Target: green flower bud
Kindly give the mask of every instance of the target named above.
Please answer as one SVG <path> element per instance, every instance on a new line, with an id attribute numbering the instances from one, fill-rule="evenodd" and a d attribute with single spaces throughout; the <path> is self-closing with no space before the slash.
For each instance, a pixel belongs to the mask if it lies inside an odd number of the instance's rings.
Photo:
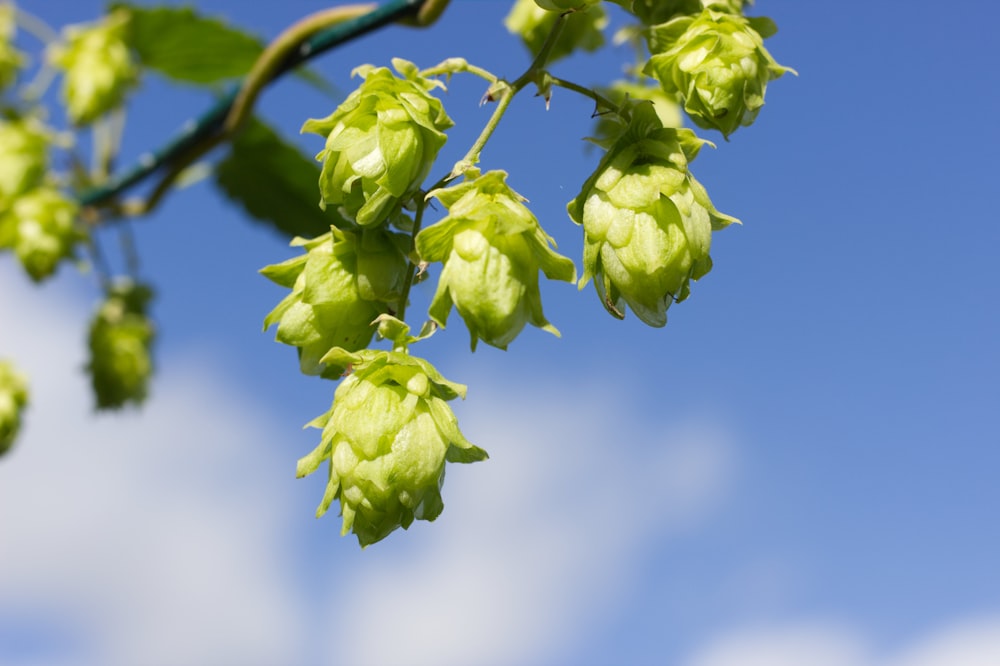
<path id="1" fill-rule="evenodd" d="M 340 205 L 345 215 L 362 226 L 376 225 L 388 220 L 404 201 L 415 193 L 429 172 L 439 150 L 447 140 L 443 131 L 453 125 L 440 101 L 427 92 L 442 83 L 422 77 L 414 64 L 400 59 L 393 59 L 393 65 L 403 78 L 395 77 L 388 68 L 375 68 L 366 64 L 353 72 L 364 76 L 364 81 L 328 118 L 308 120 L 301 130 L 326 136 L 326 148 L 316 156 L 323 164 L 320 180 L 321 205 Z"/>
<path id="2" fill-rule="evenodd" d="M 305 374 L 333 378 L 341 376 L 345 366 L 329 366 L 320 361 L 332 347 L 340 347 L 352 352 L 368 346 L 375 332 L 372 322 L 381 314 L 389 310 L 387 302 L 398 298 L 405 278 L 407 263 L 400 246 L 405 242 L 401 236 L 381 229 L 369 229 L 353 232 L 332 228 L 331 232 L 311 240 L 296 238 L 291 245 L 305 247 L 305 254 L 261 270 L 264 275 L 278 284 L 293 290 L 266 316 L 264 330 L 278 323 L 277 341 L 298 347 L 301 371 Z"/>
<path id="3" fill-rule="evenodd" d="M 42 181 L 48 166 L 47 151 L 52 133 L 39 121 L 30 117 L 11 120 L 0 120 L 0 210 L 9 207 L 15 197 L 39 185 Z"/>
<path id="4" fill-rule="evenodd" d="M 48 55 L 50 63 L 64 71 L 63 99 L 70 119 L 74 124 L 85 125 L 122 104 L 127 93 L 138 81 L 138 70 L 127 41 L 130 16 L 127 11 L 115 11 L 96 23 L 78 26 L 70 26 L 64 29 L 64 43 L 51 46 Z"/>
<path id="5" fill-rule="evenodd" d="M 23 65 L 25 61 L 25 56 L 12 45 L 16 30 L 15 15 L 16 11 L 14 5 L 8 2 L 2 2 L 0 6 L 0 91 L 5 89 L 15 81 L 18 71 Z"/>
<path id="6" fill-rule="evenodd" d="M 659 327 L 665 325 L 667 307 L 689 296 L 689 280 L 697 280 L 712 268 L 709 253 L 711 232 L 738 221 L 715 210 L 703 187 L 688 173 L 687 161 L 694 158 L 703 142 L 689 130 L 663 127 L 650 103 L 639 103 L 633 109 L 629 127 L 608 152 L 576 198 L 567 206 L 571 219 L 584 226 L 584 275 L 580 282 L 581 289 L 592 277 L 601 301 L 612 315 L 623 319 L 625 303 L 648 325 Z"/>
<path id="7" fill-rule="evenodd" d="M 548 63 L 553 62 L 577 50 L 593 52 L 605 44 L 602 32 L 608 22 L 606 15 L 597 3 L 581 11 L 574 12 L 566 17 L 560 33 L 549 54 Z M 517 0 L 503 22 L 510 33 L 519 35 L 525 45 L 534 56 L 538 54 L 560 15 L 554 11 L 548 11 L 536 4 L 535 0 Z"/>
<path id="8" fill-rule="evenodd" d="M 35 282 L 40 281 L 52 275 L 61 261 L 72 257 L 77 243 L 87 236 L 76 224 L 77 204 L 57 190 L 43 185 L 19 196 L 0 218 L 0 247 L 8 246 L 13 248 L 27 273 Z"/>
<path id="9" fill-rule="evenodd" d="M 663 127 L 681 127 L 683 123 L 680 107 L 675 96 L 667 95 L 659 85 L 652 86 L 633 81 L 620 80 L 612 83 L 611 87 L 601 91 L 604 96 L 621 106 L 627 101 L 651 101 Z M 613 112 L 598 115 L 595 130 L 595 143 L 603 145 L 614 140 L 622 131 L 620 120 Z"/>
<path id="10" fill-rule="evenodd" d="M 155 334 L 154 325 L 147 316 L 147 306 L 153 295 L 149 287 L 126 280 L 114 286 L 96 313 L 91 323 L 89 337 L 90 360 L 87 366 L 91 379 L 98 409 L 117 409 L 129 402 L 140 405 L 147 395 L 148 381 L 152 373 L 151 347 Z"/>
<path id="11" fill-rule="evenodd" d="M 449 214 L 438 223 L 421 231 L 416 238 L 417 251 L 423 260 L 445 262 L 428 315 L 443 328 L 454 304 L 469 328 L 473 351 L 479 338 L 491 345 L 504 350 L 528 322 L 558 336 L 558 331 L 544 318 L 538 282 L 538 270 L 542 270 L 548 278 L 572 282 L 576 279 L 575 266 L 571 260 L 556 253 L 552 248 L 556 244 L 541 228 L 536 218 L 523 204 L 524 199 L 506 184 L 506 172 L 491 171 L 479 176 L 477 171 L 466 172 L 470 178 L 459 185 L 429 192 L 448 208 Z"/>
<path id="12" fill-rule="evenodd" d="M 645 25 L 654 25 L 665 22 L 677 16 L 699 13 L 703 9 L 702 0 L 612 0 L 617 4 L 633 14 Z"/>
<path id="13" fill-rule="evenodd" d="M 486 459 L 486 452 L 467 441 L 458 428 L 457 421 L 446 401 L 465 395 L 466 386 L 446 381 L 428 361 L 400 352 L 365 350 L 353 354 L 341 349 L 332 350 L 325 361 L 333 365 L 350 365 L 354 371 L 339 384 L 330 410 L 308 425 L 323 429 L 319 446 L 297 463 L 297 476 L 301 478 L 317 470 L 324 461 L 329 461 L 329 481 L 316 515 L 321 517 L 335 499 L 339 499 L 343 518 L 342 536 L 353 530 L 363 547 L 379 541 L 399 527 L 408 528 L 415 519 L 432 521 L 444 510 L 441 495 L 446 461 L 468 463 Z"/>
<path id="14" fill-rule="evenodd" d="M 579 10 L 597 4 L 600 0 L 534 0 L 535 4 L 540 8 L 547 11 L 560 13 L 572 10 Z"/>
<path id="15" fill-rule="evenodd" d="M 772 21 L 765 18 L 748 19 L 742 16 L 707 9 L 696 16 L 684 16 L 654 27 L 649 34 L 649 49 L 654 54 L 643 71 L 658 79 L 666 92 L 680 94 L 684 101 L 684 108 L 698 126 L 721 131 L 726 138 L 739 127 L 751 125 L 763 105 L 767 82 L 793 70 L 779 65 L 764 47 L 763 38 L 777 31 Z"/>
<path id="16" fill-rule="evenodd" d="M 23 375 L 19 373 L 9 361 L 0 360 L 0 455 L 5 454 L 13 444 L 20 428 L 21 415 L 28 402 L 29 396 L 27 383 Z"/>

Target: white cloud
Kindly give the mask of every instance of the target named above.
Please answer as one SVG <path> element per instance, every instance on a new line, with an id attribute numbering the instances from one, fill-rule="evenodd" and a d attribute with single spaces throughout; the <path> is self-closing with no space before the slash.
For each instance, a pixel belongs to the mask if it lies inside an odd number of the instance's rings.
<path id="1" fill-rule="evenodd" d="M 578 635 L 627 610 L 627 600 L 641 582 L 640 571 L 652 543 L 701 519 L 724 494 L 732 468 L 731 448 L 725 433 L 697 427 L 650 434 L 629 423 L 630 408 L 615 401 L 606 385 L 567 387 L 534 383 L 491 395 L 489 378 L 467 379 L 474 390 L 459 417 L 465 434 L 492 454 L 489 463 L 450 467 L 445 490 L 446 511 L 432 529 L 419 522 L 405 538 L 414 540 L 415 550 L 407 558 L 337 580 L 330 623 L 338 629 L 331 639 L 347 664 L 481 664 L 546 663 L 572 648 Z"/>
<path id="2" fill-rule="evenodd" d="M 849 630 L 833 624 L 815 623 L 816 624 L 787 626 L 740 631 L 720 637 L 699 651 L 693 658 L 686 662 L 686 666 L 865 666 L 871 664 L 864 641 Z"/>
<path id="3" fill-rule="evenodd" d="M 898 659 L 891 661 L 889 666 L 995 666 L 1000 663 L 1000 615 L 973 618 L 955 623 L 927 637 L 901 655 Z"/>
<path id="4" fill-rule="evenodd" d="M 1000 663 L 1000 616 L 981 616 L 959 621 L 934 630 L 893 654 L 874 656 L 876 652 L 862 632 L 850 629 L 845 625 L 829 622 L 819 622 L 740 630 L 721 635 L 697 651 L 684 665 L 689 666 L 849 666 L 994 666 Z"/>
<path id="5" fill-rule="evenodd" d="M 295 597 L 291 563 L 284 550 L 289 540 L 282 518 L 287 513 L 290 463 L 272 453 L 277 436 L 260 409 L 253 408 L 238 387 L 227 385 L 201 358 L 171 358 L 156 380 L 155 396 L 141 412 L 93 417 L 89 391 L 81 372 L 87 304 L 66 297 L 57 284 L 36 292 L 8 272 L 0 276 L 0 355 L 11 356 L 31 376 L 32 402 L 20 441 L 0 465 L 0 613 L 38 618 L 33 630 L 55 643 L 70 641 L 69 663 L 132 664 L 277 664 L 296 657 L 303 610 Z M 33 655 L 47 663 L 68 655 Z M 20 656 L 30 662 L 34 647 Z"/>

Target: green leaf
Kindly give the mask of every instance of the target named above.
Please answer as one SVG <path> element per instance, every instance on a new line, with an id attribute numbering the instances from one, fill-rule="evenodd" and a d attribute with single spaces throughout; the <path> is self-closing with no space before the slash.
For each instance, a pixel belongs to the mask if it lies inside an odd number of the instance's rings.
<path id="1" fill-rule="evenodd" d="M 216 168 L 216 182 L 223 193 L 243 207 L 249 215 L 272 226 L 284 235 L 312 237 L 328 232 L 331 225 L 343 227 L 348 225 L 331 206 L 324 212 L 319 206 L 319 193 L 318 184 L 320 172 L 318 165 L 284 140 L 255 116 L 234 140 L 229 154 Z"/>
<path id="2" fill-rule="evenodd" d="M 144 66 L 172 79 L 204 85 L 243 76 L 249 71 L 265 47 L 258 38 L 227 25 L 218 19 L 202 17 L 189 7 L 141 7 L 124 3 L 114 3 L 112 8 L 123 7 L 131 13 L 131 44 Z"/>

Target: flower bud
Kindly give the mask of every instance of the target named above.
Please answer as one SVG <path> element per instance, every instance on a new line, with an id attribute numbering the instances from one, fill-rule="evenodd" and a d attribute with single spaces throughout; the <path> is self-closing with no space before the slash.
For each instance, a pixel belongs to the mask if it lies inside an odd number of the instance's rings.
<path id="1" fill-rule="evenodd" d="M 0 215 L 0 247 L 9 246 L 13 248 L 25 270 L 34 281 L 38 282 L 52 275 L 61 261 L 72 257 L 77 243 L 85 238 L 85 233 L 76 225 L 77 204 L 56 189 L 43 185 L 17 197 L 6 212 Z"/>
<path id="2" fill-rule="evenodd" d="M 703 10 L 702 0 L 612 0 L 617 4 L 633 14 L 644 25 L 654 25 L 665 22 L 675 17 L 688 14 L 696 14 Z"/>
<path id="3" fill-rule="evenodd" d="M 659 327 L 666 324 L 666 311 L 672 302 L 684 300 L 689 294 L 689 281 L 698 279 L 711 269 L 709 248 L 712 229 L 720 229 L 737 220 L 716 211 L 702 186 L 688 173 L 687 164 L 697 153 L 702 143 L 690 130 L 663 127 L 650 103 L 639 103 L 633 109 L 629 127 L 610 149 L 578 195 L 567 207 L 571 218 L 584 227 L 584 274 L 580 282 L 581 289 L 592 277 L 601 301 L 612 315 L 623 319 L 625 303 L 648 325 Z"/>
<path id="4" fill-rule="evenodd" d="M 24 55 L 14 47 L 13 42 L 16 30 L 15 16 L 16 12 L 14 5 L 8 2 L 1 2 L 0 7 L 0 91 L 4 90 L 15 81 L 18 71 L 23 65 L 25 61 Z"/>
<path id="5" fill-rule="evenodd" d="M 98 409 L 117 409 L 129 402 L 139 405 L 146 399 L 148 382 L 152 372 L 151 347 L 155 333 L 154 325 L 147 316 L 147 306 L 153 295 L 150 288 L 125 280 L 114 286 L 92 319 L 89 336 L 90 360 L 87 366 L 90 375 Z"/>
<path id="6" fill-rule="evenodd" d="M 600 48 L 604 43 L 602 31 L 608 22 L 606 15 L 600 5 L 595 4 L 582 11 L 574 12 L 565 17 L 561 31 L 549 54 L 548 62 L 551 63 L 577 50 L 592 52 Z M 549 11 L 541 7 L 533 0 L 517 0 L 503 22 L 508 31 L 519 36 L 533 56 L 537 55 L 553 28 L 559 16 L 558 11 Z"/>
<path id="7" fill-rule="evenodd" d="M 554 241 L 543 231 L 535 217 L 523 204 L 524 199 L 506 184 L 506 172 L 491 171 L 480 176 L 472 170 L 467 181 L 455 186 L 430 192 L 450 210 L 448 216 L 419 233 L 416 240 L 417 251 L 424 261 L 443 261 L 444 265 L 429 313 L 435 322 L 444 328 L 452 306 L 456 307 L 468 326 L 474 351 L 479 338 L 491 345 L 504 350 L 528 322 L 556 335 L 558 331 L 544 318 L 538 282 L 538 271 L 542 270 L 548 278 L 572 282 L 576 279 L 575 267 L 571 260 L 556 253 L 552 248 Z"/>
<path id="8" fill-rule="evenodd" d="M 600 0 L 534 0 L 535 4 L 540 8 L 547 11 L 560 13 L 572 10 L 581 10 L 587 7 L 597 4 Z"/>
<path id="9" fill-rule="evenodd" d="M 377 225 L 389 219 L 405 200 L 415 193 L 426 176 L 446 138 L 443 131 L 453 125 L 440 101 L 427 92 L 441 83 L 421 76 L 414 63 L 394 58 L 393 65 L 403 78 L 393 75 L 388 68 L 375 68 L 369 65 L 356 68 L 355 73 L 364 76 L 364 81 L 328 118 L 308 120 L 301 130 L 326 136 L 326 148 L 316 156 L 323 164 L 320 180 L 321 205 L 340 205 L 345 215 L 361 226 Z"/>
<path id="10" fill-rule="evenodd" d="M 266 316 L 264 330 L 278 323 L 276 340 L 298 348 L 301 371 L 305 374 L 333 378 L 339 377 L 346 366 L 328 366 L 320 360 L 333 346 L 355 351 L 367 346 L 376 331 L 371 322 L 389 310 L 387 302 L 399 297 L 405 277 L 407 263 L 401 248 L 401 236 L 381 229 L 369 229 L 353 232 L 332 228 L 331 232 L 311 240 L 296 238 L 291 245 L 304 247 L 306 254 L 260 270 L 264 275 L 278 284 L 293 290 Z"/>
<path id="11" fill-rule="evenodd" d="M 138 70 L 127 42 L 129 15 L 127 11 L 114 11 L 99 22 L 86 25 L 70 26 L 64 29 L 64 42 L 51 47 L 48 56 L 50 63 L 64 71 L 63 99 L 70 119 L 76 125 L 87 125 L 103 114 L 121 105 L 128 91 L 138 81 Z"/>
<path id="12" fill-rule="evenodd" d="M 39 185 L 43 179 L 48 166 L 47 151 L 52 133 L 39 121 L 30 117 L 11 120 L 0 120 L 0 210 L 9 207 L 15 197 Z"/>
<path id="13" fill-rule="evenodd" d="M 446 381 L 428 361 L 400 352 L 366 350 L 354 353 L 334 348 L 325 360 L 332 365 L 351 366 L 354 370 L 338 386 L 331 409 L 309 425 L 323 429 L 319 446 L 297 463 L 298 478 L 315 472 L 324 461 L 329 461 L 329 481 L 316 515 L 323 516 L 335 499 L 339 499 L 343 518 L 342 536 L 353 530 L 363 548 L 380 540 L 399 527 L 408 528 L 415 519 L 432 521 L 444 510 L 441 495 L 446 461 L 467 463 L 487 459 L 486 452 L 467 441 L 458 428 L 457 421 L 446 401 L 465 395 L 466 386 Z"/>
<path id="14" fill-rule="evenodd" d="M 739 127 L 751 125 L 763 105 L 767 82 L 793 70 L 779 65 L 764 47 L 762 33 L 767 37 L 777 31 L 772 21 L 765 18 L 748 19 L 740 15 L 707 9 L 696 16 L 684 16 L 654 27 L 649 34 L 649 48 L 653 55 L 643 71 L 658 79 L 666 92 L 680 94 L 684 101 L 684 108 L 698 126 L 708 129 L 717 129 L 727 137 Z"/>
<path id="15" fill-rule="evenodd" d="M 13 444 L 19 431 L 22 412 L 28 402 L 29 397 L 26 379 L 14 367 L 9 361 L 0 360 L 0 456 L 6 453 Z"/>

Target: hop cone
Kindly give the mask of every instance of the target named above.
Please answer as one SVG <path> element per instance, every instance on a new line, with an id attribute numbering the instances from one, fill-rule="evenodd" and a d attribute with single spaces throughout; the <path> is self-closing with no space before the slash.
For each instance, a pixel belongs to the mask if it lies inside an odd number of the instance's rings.
<path id="1" fill-rule="evenodd" d="M 87 369 L 91 375 L 92 383 L 98 409 L 117 409 L 129 402 L 140 405 L 146 397 L 148 381 L 153 371 L 150 349 L 154 336 L 154 327 L 146 313 L 153 292 L 147 287 L 126 281 L 117 285 L 112 289 L 92 320 L 89 337 L 90 359 Z"/>
<path id="2" fill-rule="evenodd" d="M 13 366 L 9 361 L 0 360 L 0 456 L 7 452 L 13 444 L 19 430 L 22 412 L 28 402 L 29 395 L 26 380 Z"/>
<path id="3" fill-rule="evenodd" d="M 14 47 L 13 40 L 16 31 L 15 16 L 15 8 L 13 4 L 3 1 L 0 5 L 0 91 L 5 89 L 15 81 L 18 71 L 25 61 L 25 56 Z"/>
<path id="4" fill-rule="evenodd" d="M 51 134 L 41 123 L 33 118 L 27 117 L 13 120 L 0 120 L 0 210 L 9 207 L 15 197 L 39 185 L 43 179 L 48 166 L 47 151 Z"/>
<path id="5" fill-rule="evenodd" d="M 64 72 L 63 98 L 70 120 L 77 125 L 87 125 L 103 114 L 121 105 L 129 89 L 134 86 L 138 78 L 138 71 L 127 42 L 129 15 L 126 11 L 115 11 L 99 22 L 84 26 L 70 26 L 64 30 L 64 42 L 51 47 L 48 55 L 50 62 Z"/>
<path id="6" fill-rule="evenodd" d="M 598 5 L 593 5 L 582 11 L 574 12 L 566 17 L 561 31 L 549 54 L 548 63 L 553 62 L 577 50 L 592 52 L 600 48 L 604 43 L 602 31 L 607 24 L 607 18 L 602 8 Z M 532 55 L 537 55 L 559 16 L 557 12 L 544 9 L 533 0 L 517 0 L 504 21 L 508 31 L 519 36 Z"/>
<path id="7" fill-rule="evenodd" d="M 592 277 L 602 302 L 612 315 L 623 318 L 625 303 L 648 325 L 659 327 L 666 324 L 666 311 L 672 302 L 684 300 L 689 294 L 689 281 L 699 279 L 711 269 L 709 250 L 712 229 L 720 229 L 737 220 L 716 211 L 702 186 L 688 173 L 687 164 L 697 153 L 702 142 L 689 130 L 663 127 L 649 102 L 635 105 L 628 129 L 612 146 L 579 194 L 568 206 L 570 217 L 584 228 L 584 274 L 580 282 L 581 289 Z"/>
<path id="8" fill-rule="evenodd" d="M 666 92 L 680 94 L 684 101 L 684 108 L 698 126 L 708 129 L 717 129 L 727 137 L 739 127 L 751 125 L 763 105 L 767 82 L 793 70 L 778 64 L 763 45 L 763 35 L 768 36 L 777 30 L 772 21 L 765 18 L 748 19 L 740 15 L 707 9 L 696 16 L 683 16 L 651 28 L 648 47 L 653 54 L 644 71 L 658 79 Z"/>
<path id="9" fill-rule="evenodd" d="M 405 60 L 393 59 L 393 65 L 403 78 L 396 77 L 386 68 L 375 68 L 367 64 L 354 71 L 364 76 L 364 82 L 328 118 L 308 120 L 301 130 L 326 136 L 326 147 L 316 157 L 323 162 L 320 180 L 321 203 L 341 206 L 346 216 L 363 226 L 377 225 L 389 219 L 403 201 L 414 193 L 425 178 L 446 138 L 443 131 L 453 125 L 439 100 L 427 92 L 441 83 L 420 76 L 415 65 Z"/>
<path id="10" fill-rule="evenodd" d="M 473 351 L 479 338 L 491 345 L 504 350 L 528 322 L 558 336 L 558 331 L 544 318 L 538 281 L 539 269 L 549 278 L 573 282 L 576 278 L 575 267 L 571 260 L 558 254 L 549 246 L 555 243 L 541 228 L 536 218 L 522 203 L 524 199 L 506 184 L 506 172 L 491 171 L 450 188 L 436 190 L 430 193 L 449 209 L 449 214 L 438 223 L 421 231 L 416 238 L 417 250 L 423 260 L 445 262 L 429 313 L 432 319 L 443 327 L 454 304 L 470 329 Z"/>
<path id="11" fill-rule="evenodd" d="M 331 365 L 351 365 L 354 371 L 339 384 L 330 410 L 309 425 L 322 428 L 321 444 L 298 463 L 297 474 L 300 478 L 316 471 L 324 461 L 329 461 L 329 481 L 316 515 L 322 516 L 334 500 L 339 499 L 343 518 L 342 534 L 354 531 L 362 547 L 377 542 L 399 527 L 408 528 L 415 519 L 432 521 L 444 510 L 441 495 L 446 462 L 474 462 L 487 458 L 486 452 L 467 441 L 460 431 L 455 417 L 446 401 L 465 394 L 465 386 L 445 380 L 429 362 L 400 352 L 365 350 L 354 354 L 335 348 L 326 359 Z"/>
<path id="12" fill-rule="evenodd" d="M 331 232 L 311 240 L 295 239 L 291 245 L 304 247 L 305 254 L 261 270 L 264 275 L 278 284 L 293 290 L 266 316 L 264 329 L 278 323 L 277 341 L 298 347 L 301 371 L 306 374 L 336 379 L 343 371 L 345 366 L 330 366 L 320 360 L 333 346 L 355 351 L 367 346 L 376 331 L 371 322 L 379 315 L 388 311 L 387 302 L 398 296 L 405 278 L 406 260 L 399 248 L 400 235 L 373 229 L 351 232 L 333 228 Z"/>
<path id="13" fill-rule="evenodd" d="M 0 247 L 13 247 L 25 270 L 34 281 L 38 282 L 52 275 L 60 262 L 73 256 L 76 244 L 86 236 L 76 224 L 77 204 L 59 191 L 47 186 L 41 186 L 17 197 L 7 211 L 0 216 Z"/>

